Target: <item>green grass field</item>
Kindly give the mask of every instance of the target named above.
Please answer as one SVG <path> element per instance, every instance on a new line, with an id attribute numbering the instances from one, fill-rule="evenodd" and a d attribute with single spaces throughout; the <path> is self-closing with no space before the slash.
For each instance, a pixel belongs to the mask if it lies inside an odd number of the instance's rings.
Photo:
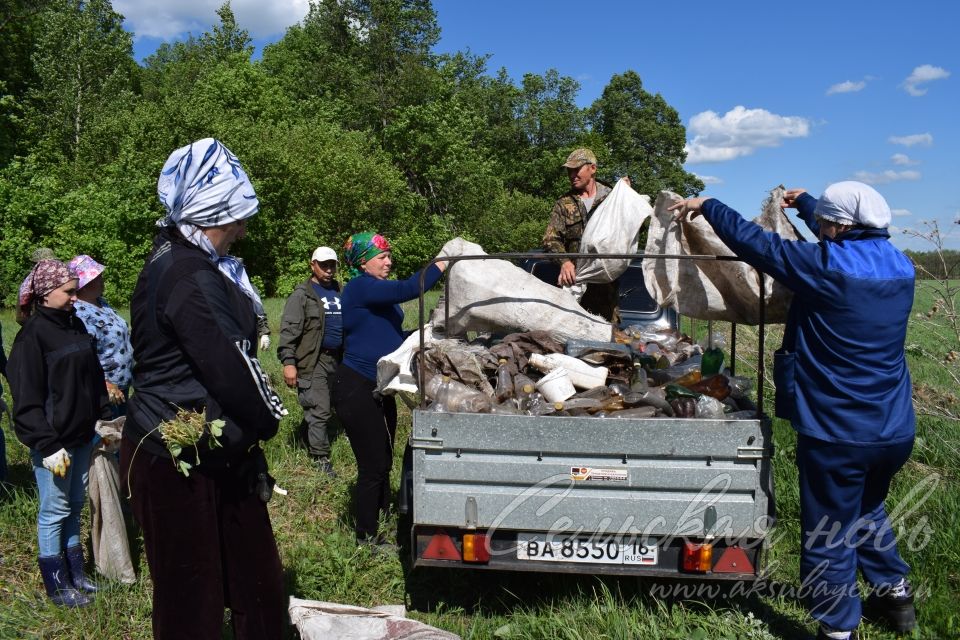
<path id="1" fill-rule="evenodd" d="M 779 521 L 771 540 L 768 567 L 771 579 L 763 591 L 730 598 L 690 585 L 691 593 L 664 598 L 651 595 L 651 582 L 634 579 L 448 572 L 410 573 L 398 557 L 379 557 L 354 545 L 351 518 L 351 488 L 357 470 L 348 443 L 342 435 L 333 442 L 333 463 L 340 477 L 330 482 L 311 470 L 305 451 L 294 446 L 294 430 L 301 417 L 294 393 L 280 383 L 280 367 L 272 350 L 261 357 L 290 411 L 277 436 L 266 447 L 273 474 L 289 495 L 273 497 L 270 509 L 290 596 L 369 606 L 403 603 L 409 591 L 434 602 L 429 611 L 412 611 L 409 615 L 467 638 L 622 639 L 807 638 L 816 628 L 792 593 L 798 585 L 798 495 L 794 458 L 796 438 L 788 424 L 774 420 L 776 499 Z M 919 287 L 908 339 L 911 368 L 919 395 L 917 440 L 912 459 L 895 480 L 887 507 L 895 517 L 901 552 L 912 567 L 911 579 L 918 592 L 919 638 L 960 638 L 960 547 L 954 538 L 960 533 L 960 435 L 955 378 L 959 366 L 942 359 L 960 346 L 940 318 L 924 316 L 934 303 L 930 292 Z M 55 608 L 45 598 L 36 562 L 36 492 L 26 449 L 16 441 L 9 424 L 4 420 L 11 483 L 0 495 L 0 638 L 150 638 L 151 586 L 139 538 L 130 539 L 140 580 L 132 586 L 108 585 L 90 608 L 74 611 Z M 737 372 L 747 376 L 756 366 L 756 329 L 739 327 Z M 0 314 L 7 353 L 17 329 L 9 312 Z M 780 344 L 780 327 L 768 327 L 766 354 Z M 860 638 L 875 639 L 894 637 L 864 623 Z M 266 308 L 275 325 L 279 318 L 282 300 L 269 300 Z M 405 441 L 410 415 L 402 412 L 398 445 Z M 416 325 L 416 302 L 407 305 L 408 327 Z M 683 326 L 703 333 L 707 323 Z M 402 450 L 397 446 L 396 472 Z M 768 379 L 773 367 L 767 358 Z"/>

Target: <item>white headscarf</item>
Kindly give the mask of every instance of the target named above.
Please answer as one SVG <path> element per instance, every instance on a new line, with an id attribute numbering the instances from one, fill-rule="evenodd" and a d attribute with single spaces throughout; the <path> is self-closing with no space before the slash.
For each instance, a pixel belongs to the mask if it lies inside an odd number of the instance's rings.
<path id="1" fill-rule="evenodd" d="M 176 226 L 187 240 L 205 251 L 218 268 L 252 300 L 257 314 L 264 314 L 261 297 L 251 282 L 241 260 L 233 256 L 219 256 L 209 239 L 202 232 L 202 228 L 222 225 L 252 217 L 258 212 L 259 202 L 249 179 L 236 156 L 220 142 L 212 138 L 206 138 L 176 150 L 168 157 L 158 180 L 158 195 L 167 211 L 167 216 L 159 221 L 157 226 Z"/>
<path id="2" fill-rule="evenodd" d="M 863 183 L 855 181 L 843 181 L 828 186 L 818 200 L 814 213 L 814 217 L 846 225 L 856 225 L 883 229 L 889 226 L 892 214 L 887 202 L 875 189 Z"/>
<path id="3" fill-rule="evenodd" d="M 169 226 L 188 223 L 203 227 L 213 227 L 249 218 L 258 212 L 259 202 L 247 175 L 236 156 L 220 142 L 212 138 L 205 138 L 172 152 L 163 167 L 157 185 L 159 197 L 167 212 L 167 216 L 158 222 L 158 226 Z"/>

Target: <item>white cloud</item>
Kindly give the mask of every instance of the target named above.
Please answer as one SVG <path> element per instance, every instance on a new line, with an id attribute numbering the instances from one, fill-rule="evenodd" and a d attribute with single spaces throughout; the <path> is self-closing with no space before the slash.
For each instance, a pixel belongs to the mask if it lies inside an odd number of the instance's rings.
<path id="1" fill-rule="evenodd" d="M 694 136 L 685 149 L 688 163 L 729 161 L 738 157 L 752 154 L 758 148 L 780 146 L 783 139 L 809 136 L 810 123 L 806 118 L 795 116 L 783 116 L 761 109 L 748 109 L 742 106 L 737 106 L 722 116 L 713 111 L 702 112 L 691 117 L 688 129 Z"/>
<path id="2" fill-rule="evenodd" d="M 902 166 L 912 166 L 920 163 L 918 161 L 914 160 L 905 154 L 901 153 L 896 153 L 891 156 L 891 160 L 895 165 Z"/>
<path id="3" fill-rule="evenodd" d="M 922 133 L 903 136 L 892 136 L 888 138 L 888 142 L 909 147 L 916 146 L 914 145 L 929 146 L 933 144 L 933 136 L 929 133 Z"/>
<path id="4" fill-rule="evenodd" d="M 891 209 L 892 215 L 896 217 L 904 217 L 913 215 L 911 211 L 907 209 Z"/>
<path id="5" fill-rule="evenodd" d="M 856 81 L 848 81 L 850 80 L 835 84 L 826 90 L 826 95 L 830 95 L 838 93 L 847 93 L 858 92 L 862 90 L 866 87 L 866 80 Z"/>
<path id="6" fill-rule="evenodd" d="M 704 175 L 695 174 L 697 178 L 701 180 L 705 185 L 719 185 L 724 183 L 723 179 L 714 176 Z"/>
<path id="7" fill-rule="evenodd" d="M 952 74 L 944 68 L 926 64 L 915 68 L 910 75 L 904 81 L 901 86 L 912 96 L 921 96 L 927 93 L 927 87 L 922 88 L 918 85 L 948 77 Z"/>
<path id="8" fill-rule="evenodd" d="M 114 0 L 113 9 L 125 16 L 125 26 L 139 37 L 153 37 L 167 40 L 174 39 L 189 32 L 197 36 L 220 22 L 215 11 L 223 4 L 223 0 L 168 0 L 162 3 L 148 3 L 141 0 Z M 300 21 L 306 16 L 309 6 L 309 0 L 272 0 L 266 3 L 259 0 L 231 0 L 231 6 L 239 26 L 248 31 L 253 38 L 263 38 L 283 33 L 290 26 Z"/>
<path id="9" fill-rule="evenodd" d="M 854 174 L 854 179 L 868 184 L 875 185 L 883 184 L 900 181 L 915 181 L 921 178 L 920 172 L 915 170 L 909 170 L 897 171 L 888 169 L 883 172 L 877 173 L 866 171 L 859 171 Z"/>

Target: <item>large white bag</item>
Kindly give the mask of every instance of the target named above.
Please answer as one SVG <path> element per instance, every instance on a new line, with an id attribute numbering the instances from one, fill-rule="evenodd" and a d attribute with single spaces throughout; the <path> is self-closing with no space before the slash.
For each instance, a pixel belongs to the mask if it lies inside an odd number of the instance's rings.
<path id="1" fill-rule="evenodd" d="M 639 194 L 621 178 L 615 185 L 612 191 L 596 209 L 585 226 L 580 243 L 580 252 L 616 254 L 636 253 L 641 226 L 653 213 L 649 196 Z M 607 283 L 612 282 L 625 272 L 629 265 L 631 259 L 599 258 L 582 258 L 577 260 L 576 275 L 576 283 Z"/>
<path id="2" fill-rule="evenodd" d="M 758 271 L 742 262 L 733 261 L 664 259 L 648 259 L 643 261 L 644 281 L 650 296 L 663 307 L 674 307 L 682 315 L 703 320 L 719 320 L 752 325 L 760 323 L 759 309 L 760 289 Z M 658 196 L 651 221 L 646 249 L 646 254 L 732 256 L 730 249 L 721 241 L 703 216 L 677 223 L 668 208 L 681 199 L 679 195 L 663 190 Z M 782 186 L 772 190 L 763 204 L 763 211 L 753 222 L 787 240 L 803 240 L 779 206 L 784 190 Z M 793 292 L 767 275 L 763 293 L 766 301 L 765 318 L 766 323 L 785 323 Z"/>
<path id="3" fill-rule="evenodd" d="M 467 331 L 503 333 L 524 332 L 538 330 L 547 332 L 558 341 L 564 343 L 571 339 L 580 339 L 607 342 L 612 340 L 613 325 L 599 316 L 593 315 L 583 309 L 569 293 L 544 282 L 508 261 L 493 259 L 465 260 L 451 265 L 446 272 L 449 283 L 449 326 L 444 328 L 447 336 L 465 335 Z M 481 246 L 456 237 L 444 246 L 441 255 L 486 255 Z M 439 329 L 444 321 L 443 308 L 438 308 L 433 317 L 434 329 Z"/>

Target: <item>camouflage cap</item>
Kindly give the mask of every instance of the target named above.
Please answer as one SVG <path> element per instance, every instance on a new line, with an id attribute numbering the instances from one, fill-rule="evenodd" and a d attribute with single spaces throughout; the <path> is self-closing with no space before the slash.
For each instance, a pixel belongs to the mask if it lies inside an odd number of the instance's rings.
<path id="1" fill-rule="evenodd" d="M 595 155 L 589 148 L 577 148 L 567 158 L 566 162 L 561 166 L 568 168 L 578 168 L 586 164 L 597 164 L 597 160 Z"/>

